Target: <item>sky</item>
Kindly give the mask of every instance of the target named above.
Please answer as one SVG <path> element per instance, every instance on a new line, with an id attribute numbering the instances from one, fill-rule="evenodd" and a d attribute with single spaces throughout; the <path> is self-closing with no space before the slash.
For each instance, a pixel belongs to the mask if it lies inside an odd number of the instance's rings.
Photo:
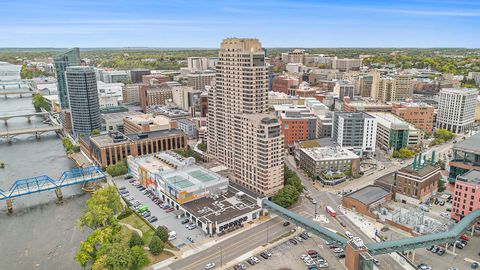
<path id="1" fill-rule="evenodd" d="M 480 0 L 394 0 L 366 1 L 338 0 L 334 1 L 286 0 L 117 0 L 0 0 L 0 47 L 74 47 L 89 48 L 108 47 L 217 48 L 224 37 L 258 37 L 264 47 L 460 47 L 480 48 Z"/>

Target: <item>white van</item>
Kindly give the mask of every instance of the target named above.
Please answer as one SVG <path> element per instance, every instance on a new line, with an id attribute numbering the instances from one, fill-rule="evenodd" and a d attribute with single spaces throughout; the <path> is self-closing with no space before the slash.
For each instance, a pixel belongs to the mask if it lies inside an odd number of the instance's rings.
<path id="1" fill-rule="evenodd" d="M 354 235 L 348 231 L 345 231 L 346 236 L 351 239 L 355 236 Z"/>

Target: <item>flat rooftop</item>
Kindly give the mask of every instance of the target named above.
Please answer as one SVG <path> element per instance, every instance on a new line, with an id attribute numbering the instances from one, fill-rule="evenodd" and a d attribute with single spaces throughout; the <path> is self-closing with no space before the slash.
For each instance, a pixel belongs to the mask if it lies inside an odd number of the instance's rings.
<path id="1" fill-rule="evenodd" d="M 346 149 L 338 147 L 315 147 L 311 148 L 301 148 L 300 151 L 302 151 L 314 160 L 319 161 L 331 160 L 344 159 L 355 159 L 359 158 L 359 156 L 352 152 Z"/>
<path id="2" fill-rule="evenodd" d="M 369 114 L 377 119 L 377 123 L 382 125 L 388 128 L 393 128 L 391 129 L 398 128 L 407 129 L 412 130 L 412 131 L 417 129 L 414 126 L 393 114 L 392 113 L 378 112 L 369 112 Z"/>
<path id="3" fill-rule="evenodd" d="M 127 142 L 131 142 L 145 140 L 165 137 L 184 134 L 182 130 L 176 129 L 170 129 L 166 130 L 161 130 L 142 133 L 125 135 L 123 133 L 117 132 L 119 140 L 115 140 L 110 134 L 103 134 L 90 137 L 90 141 L 94 142 L 96 144 L 101 147 L 105 146 L 123 144 Z M 143 135 L 146 137 L 139 137 L 139 135 Z"/>
<path id="4" fill-rule="evenodd" d="M 382 187 L 373 185 L 370 185 L 351 193 L 347 195 L 346 196 L 357 200 L 361 202 L 366 205 L 369 205 L 382 199 L 389 194 L 391 193 Z"/>
<path id="5" fill-rule="evenodd" d="M 426 162 L 428 163 L 424 165 L 420 168 L 414 169 L 413 170 L 412 165 L 409 165 L 400 169 L 398 172 L 401 173 L 413 175 L 419 177 L 423 177 L 437 170 L 438 171 L 440 171 L 440 168 L 437 166 L 431 165 L 429 161 Z"/>
<path id="6" fill-rule="evenodd" d="M 453 148 L 455 149 L 473 153 L 480 154 L 480 133 L 478 133 L 462 141 L 455 144 L 454 144 Z"/>
<path id="7" fill-rule="evenodd" d="M 475 184 L 480 184 L 480 170 L 471 170 L 459 176 L 458 175 L 457 180 L 458 180 Z"/>
<path id="8" fill-rule="evenodd" d="M 337 115 L 343 118 L 354 118 L 358 119 L 371 118 L 375 118 L 371 115 L 363 112 L 334 112 L 334 115 Z"/>
<path id="9" fill-rule="evenodd" d="M 254 198 L 245 193 L 244 194 L 243 199 L 237 199 L 236 194 L 241 191 L 232 186 L 229 186 L 227 192 L 221 195 L 205 197 L 192 201 L 186 203 L 181 206 L 204 223 L 212 222 L 213 223 L 221 223 L 232 220 L 237 217 L 253 211 L 262 209 L 257 204 Z"/>
<path id="10" fill-rule="evenodd" d="M 123 122 L 123 119 L 128 116 L 141 115 L 144 113 L 134 111 L 130 112 L 128 111 L 126 112 L 110 113 L 106 114 L 102 114 L 101 116 L 104 121 L 110 121 Z"/>

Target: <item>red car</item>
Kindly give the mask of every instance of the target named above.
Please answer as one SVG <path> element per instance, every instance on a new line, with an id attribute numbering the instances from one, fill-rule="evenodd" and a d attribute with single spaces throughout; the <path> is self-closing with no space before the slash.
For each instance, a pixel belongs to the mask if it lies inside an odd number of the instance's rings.
<path id="1" fill-rule="evenodd" d="M 167 213 L 171 212 L 175 210 L 174 208 L 170 208 L 166 210 Z"/>
<path id="2" fill-rule="evenodd" d="M 465 234 L 461 236 L 460 239 L 464 240 L 465 241 L 469 241 L 469 239 Z"/>
<path id="3" fill-rule="evenodd" d="M 327 247 L 331 249 L 338 248 L 338 246 L 334 244 L 330 245 Z"/>
<path id="4" fill-rule="evenodd" d="M 297 241 L 293 239 L 289 239 L 289 240 L 292 244 L 297 245 Z"/>
<path id="5" fill-rule="evenodd" d="M 308 250 L 307 253 L 309 255 L 314 255 L 318 254 L 317 251 L 313 250 Z"/>

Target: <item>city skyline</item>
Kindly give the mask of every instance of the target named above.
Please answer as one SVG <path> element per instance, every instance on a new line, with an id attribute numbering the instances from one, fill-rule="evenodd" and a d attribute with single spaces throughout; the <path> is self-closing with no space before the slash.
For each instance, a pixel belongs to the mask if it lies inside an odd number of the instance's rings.
<path id="1" fill-rule="evenodd" d="M 315 1 L 264 1 L 260 2 L 244 1 L 240 3 L 227 1 L 203 1 L 192 4 L 186 1 L 173 1 L 157 3 L 153 1 L 129 2 L 67 1 L 48 0 L 38 3 L 33 1 L 13 2 L 5 2 L 1 5 L 7 10 L 21 10 L 21 12 L 6 13 L 0 20 L 0 43 L 2 47 L 105 47 L 217 48 L 222 39 L 228 37 L 255 37 L 261 39 L 264 47 L 463 47 L 474 48 L 480 46 L 478 38 L 480 30 L 466 26 L 480 23 L 480 4 L 473 1 L 403 1 L 392 3 L 378 3 L 374 1 L 337 1 L 333 3 L 319 3 Z"/>

